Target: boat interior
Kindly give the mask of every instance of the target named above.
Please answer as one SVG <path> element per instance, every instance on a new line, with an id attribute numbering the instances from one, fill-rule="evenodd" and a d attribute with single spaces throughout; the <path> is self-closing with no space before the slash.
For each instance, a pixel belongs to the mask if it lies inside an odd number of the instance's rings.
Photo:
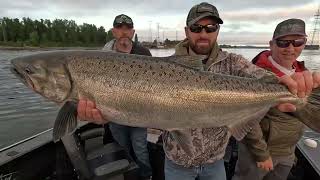
<path id="1" fill-rule="evenodd" d="M 139 168 L 135 162 L 135 158 L 133 153 L 127 152 L 113 140 L 111 133 L 106 125 L 105 127 L 91 124 L 86 124 L 73 133 L 64 137 L 56 143 L 52 142 L 52 131 L 48 131 L 27 141 L 4 150 L 0 151 L 0 179 L 33 180 L 63 180 L 67 179 L 74 180 L 78 179 L 83 180 L 139 180 L 138 172 Z M 297 160 L 287 180 L 312 180 L 320 179 L 319 173 L 317 171 L 308 160 L 298 147 L 296 152 Z M 153 170 L 153 180 L 164 180 L 164 159 L 165 155 L 162 148 L 161 136 L 155 136 L 154 141 L 149 141 L 148 146 L 150 154 L 150 159 Z M 237 159 L 237 144 L 235 140 L 231 139 L 226 150 L 226 154 L 224 158 L 226 171 L 228 180 L 231 180 Z"/>

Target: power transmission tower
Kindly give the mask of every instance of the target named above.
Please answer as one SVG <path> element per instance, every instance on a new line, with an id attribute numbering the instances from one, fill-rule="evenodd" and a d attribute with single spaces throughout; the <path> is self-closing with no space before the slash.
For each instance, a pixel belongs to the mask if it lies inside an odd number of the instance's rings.
<path id="1" fill-rule="evenodd" d="M 159 23 L 160 25 L 159 21 L 157 24 L 157 45 L 159 45 L 160 38 L 159 35 Z"/>
<path id="2" fill-rule="evenodd" d="M 164 34 L 164 29 L 162 32 L 162 37 L 163 43 L 165 41 Z"/>
<path id="3" fill-rule="evenodd" d="M 315 15 L 313 16 L 315 17 L 314 22 L 314 26 L 312 32 L 312 34 L 311 45 L 318 44 L 319 44 L 319 31 L 320 33 L 319 25 L 320 21 L 319 23 L 320 17 L 320 5 Z"/>
<path id="4" fill-rule="evenodd" d="M 320 46 L 319 43 L 319 36 L 320 30 L 319 28 L 320 22 L 319 23 L 320 18 L 320 5 L 315 15 L 314 16 L 314 25 L 312 31 L 311 41 L 308 41 L 311 43 L 306 44 L 305 49 L 316 50 L 318 50 Z"/>
<path id="5" fill-rule="evenodd" d="M 152 21 L 149 21 L 149 40 L 152 44 L 153 41 L 152 40 L 152 31 L 151 27 Z"/>
<path id="6" fill-rule="evenodd" d="M 176 29 L 176 41 L 178 41 L 178 31 Z"/>

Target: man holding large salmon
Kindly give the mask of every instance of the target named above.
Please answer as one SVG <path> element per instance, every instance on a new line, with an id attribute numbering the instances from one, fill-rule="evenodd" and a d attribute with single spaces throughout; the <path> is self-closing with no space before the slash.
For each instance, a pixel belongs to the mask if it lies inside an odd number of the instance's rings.
<path id="1" fill-rule="evenodd" d="M 110 127 L 109 128 L 111 132 L 114 139 L 129 152 L 134 152 L 134 156 L 139 167 L 139 175 L 142 180 L 148 180 L 152 175 L 152 171 L 149 159 L 149 154 L 147 146 L 147 128 L 136 127 L 132 127 L 110 122 L 106 128 Z M 144 55 L 151 56 L 150 51 L 146 48 L 142 46 L 137 42 L 133 42 L 132 39 L 135 33 L 133 20 L 128 16 L 124 14 L 121 14 L 115 17 L 113 24 L 112 32 L 114 39 L 106 43 L 102 50 L 111 51 L 123 53 Z"/>

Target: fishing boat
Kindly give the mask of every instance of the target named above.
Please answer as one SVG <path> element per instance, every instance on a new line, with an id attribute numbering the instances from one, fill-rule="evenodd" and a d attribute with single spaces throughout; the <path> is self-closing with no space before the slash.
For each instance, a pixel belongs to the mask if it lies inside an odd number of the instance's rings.
<path id="1" fill-rule="evenodd" d="M 1 150 L 0 155 L 0 180 L 40 180 L 89 179 L 108 179 L 139 180 L 138 167 L 131 155 L 126 152 L 123 148 L 113 141 L 110 133 L 106 133 L 105 128 L 90 124 L 83 125 L 75 132 L 60 142 L 54 143 L 52 140 L 52 129 L 48 130 Z M 287 180 L 318 180 L 320 177 L 320 157 L 319 159 L 320 148 L 313 149 L 305 146 L 302 140 L 298 143 L 296 151 L 297 161 L 291 172 Z M 161 140 L 157 141 L 149 141 L 148 147 L 150 154 L 150 159 L 153 170 L 153 180 L 164 180 L 164 155 Z M 225 158 L 226 171 L 228 179 L 231 179 L 237 158 L 237 150 L 235 141 L 231 140 L 228 146 Z M 313 133 L 313 136 L 320 136 Z"/>
<path id="2" fill-rule="evenodd" d="M 0 93 L 0 121 L 1 125 L 0 142 L 0 180 L 74 180 L 78 179 L 131 180 L 139 179 L 138 172 L 139 168 L 135 162 L 135 157 L 131 153 L 126 151 L 114 141 L 110 132 L 107 126 L 103 126 L 85 123 L 80 124 L 75 132 L 62 138 L 62 140 L 55 143 L 52 140 L 52 126 L 58 111 L 58 106 L 46 100 L 26 87 L 16 78 L 9 71 L 9 62 L 5 61 L 0 71 L 0 82 L 1 86 Z M 304 138 L 320 139 L 320 134 L 308 130 L 305 137 L 299 141 L 296 151 L 297 161 L 288 179 L 293 180 L 313 180 L 320 179 L 320 145 L 316 148 L 312 148 L 305 146 L 303 142 Z M 165 155 L 162 148 L 161 132 L 157 130 L 148 130 L 148 147 L 150 154 L 150 159 L 153 171 L 153 180 L 164 180 L 164 159 Z M 231 139 L 226 150 L 225 161 L 226 172 L 228 180 L 232 177 L 237 159 L 237 144 L 235 140 Z M 18 138 L 21 140 L 10 141 L 20 134 L 23 138 Z M 35 131 L 30 135 L 29 131 Z"/>

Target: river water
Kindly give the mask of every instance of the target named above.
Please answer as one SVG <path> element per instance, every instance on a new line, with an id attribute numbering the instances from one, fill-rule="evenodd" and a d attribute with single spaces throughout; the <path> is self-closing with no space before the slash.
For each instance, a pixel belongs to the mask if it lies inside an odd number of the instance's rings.
<path id="1" fill-rule="evenodd" d="M 52 127 L 58 111 L 58 106 L 53 103 L 46 100 L 23 85 L 10 71 L 10 59 L 20 56 L 36 53 L 40 51 L 16 51 L 0 50 L 0 150 L 3 148 L 44 131 Z M 320 51 L 304 50 L 299 59 L 306 61 L 306 65 L 309 69 L 320 70 Z M 234 49 L 230 48 L 225 50 L 234 53 L 241 54 L 248 59 L 251 59 L 262 50 L 260 49 Z M 174 49 L 151 49 L 152 55 L 160 57 L 169 56 L 174 53 Z"/>

